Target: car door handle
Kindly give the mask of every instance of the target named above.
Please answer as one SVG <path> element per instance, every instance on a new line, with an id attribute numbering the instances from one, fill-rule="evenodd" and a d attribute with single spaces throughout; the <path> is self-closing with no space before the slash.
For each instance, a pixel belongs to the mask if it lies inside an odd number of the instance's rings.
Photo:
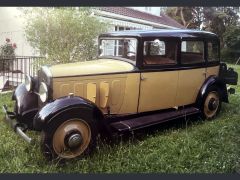
<path id="1" fill-rule="evenodd" d="M 141 81 L 148 79 L 144 77 L 142 73 L 140 76 Z"/>

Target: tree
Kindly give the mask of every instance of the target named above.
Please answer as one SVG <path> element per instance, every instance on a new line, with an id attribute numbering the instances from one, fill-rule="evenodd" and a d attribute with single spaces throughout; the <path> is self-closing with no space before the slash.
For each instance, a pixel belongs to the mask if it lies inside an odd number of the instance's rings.
<path id="1" fill-rule="evenodd" d="M 200 26 L 202 22 L 202 7 L 171 7 L 166 9 L 166 14 L 172 18 L 174 19 L 181 24 L 186 28 L 192 28 L 196 29 L 200 28 Z"/>
<path id="2" fill-rule="evenodd" d="M 236 26 L 229 26 L 224 34 L 223 38 L 224 38 L 225 45 L 223 51 L 222 49 L 222 54 L 225 61 L 233 62 L 240 57 L 240 25 Z"/>
<path id="3" fill-rule="evenodd" d="M 203 11 L 204 17 L 204 23 L 205 27 L 202 29 L 207 30 L 215 33 L 219 36 L 221 43 L 221 47 L 224 47 L 224 34 L 228 28 L 233 26 L 237 26 L 239 16 L 238 18 L 238 16 L 232 7 L 216 7 L 218 8 L 210 7 L 205 7 Z"/>
<path id="4" fill-rule="evenodd" d="M 40 51 L 40 54 L 46 56 L 50 63 L 52 64 L 61 62 L 64 63 L 76 61 L 80 61 L 89 60 L 95 57 L 97 52 L 96 39 L 99 34 L 106 31 L 107 25 L 104 23 L 99 21 L 96 17 L 92 16 L 92 11 L 88 8 L 23 8 L 24 16 L 26 18 L 26 22 L 25 31 L 27 39 L 32 47 Z"/>
<path id="5" fill-rule="evenodd" d="M 236 8 L 232 7 L 170 7 L 172 8 L 167 8 L 166 12 L 169 16 L 173 18 L 183 25 L 185 28 L 200 29 L 210 31 L 215 33 L 219 36 L 221 43 L 221 47 L 225 47 L 224 40 L 224 34 L 228 28 L 228 27 L 237 26 L 238 20 L 239 18 L 237 14 Z"/>

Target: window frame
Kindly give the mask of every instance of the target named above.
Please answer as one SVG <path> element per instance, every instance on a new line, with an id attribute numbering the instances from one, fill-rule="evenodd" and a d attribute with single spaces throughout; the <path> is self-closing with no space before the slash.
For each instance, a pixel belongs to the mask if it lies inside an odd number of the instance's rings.
<path id="1" fill-rule="evenodd" d="M 179 61 L 180 49 L 181 51 L 180 46 L 181 45 L 180 42 L 181 42 L 180 38 L 176 37 L 160 37 L 154 36 L 156 37 L 147 37 L 142 39 L 141 56 L 142 57 L 141 59 L 140 68 L 143 70 L 151 70 L 155 71 L 162 70 L 166 69 L 167 70 L 173 69 L 174 70 L 179 67 Z M 160 64 L 147 64 L 149 65 L 144 64 L 144 42 L 147 41 L 154 41 L 155 39 L 159 39 L 161 41 L 172 41 L 176 42 L 177 45 L 176 64 L 168 64 L 164 65 Z"/>
<path id="2" fill-rule="evenodd" d="M 134 65 L 134 66 L 138 67 L 139 65 L 140 54 L 139 54 L 141 47 L 141 39 L 139 37 L 133 36 L 100 36 L 98 39 L 98 47 L 97 45 L 98 51 L 97 58 L 102 59 L 108 58 L 116 60 L 125 61 L 129 63 Z M 117 57 L 115 56 L 100 56 L 99 53 L 101 42 L 101 41 L 105 39 L 109 40 L 124 39 L 135 39 L 136 41 L 136 54 L 135 61 L 129 60 L 131 59 Z M 114 57 L 116 58 L 113 58 Z"/>
<path id="3" fill-rule="evenodd" d="M 205 67 L 206 65 L 206 43 L 205 39 L 199 38 L 183 38 L 181 39 L 180 50 L 180 58 L 179 56 L 180 66 L 183 67 Z M 185 41 L 202 41 L 203 43 L 203 62 L 196 63 L 186 64 L 182 63 L 182 42 L 184 42 Z"/>
<path id="4" fill-rule="evenodd" d="M 220 41 L 217 39 L 208 39 L 206 42 L 206 56 L 207 64 L 210 65 L 215 65 L 220 63 L 221 56 L 220 55 Z M 208 43 L 210 42 L 216 42 L 218 46 L 218 60 L 213 61 L 209 61 L 208 56 Z"/>

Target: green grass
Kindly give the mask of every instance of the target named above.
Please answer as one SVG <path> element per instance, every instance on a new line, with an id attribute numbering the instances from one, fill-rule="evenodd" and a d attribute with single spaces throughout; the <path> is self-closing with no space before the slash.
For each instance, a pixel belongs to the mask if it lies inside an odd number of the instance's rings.
<path id="1" fill-rule="evenodd" d="M 111 145 L 105 142 L 99 141 L 97 148 L 91 157 L 86 157 L 82 159 L 69 162 L 63 165 L 47 162 L 41 154 L 38 144 L 31 146 L 16 135 L 6 124 L 2 122 L 3 115 L 0 111 L 0 143 L 0 172 L 18 173 L 53 172 L 76 173 L 123 173 L 138 172 L 147 173 L 151 172 L 174 173 L 233 173 L 240 172 L 240 87 L 238 84 L 236 94 L 230 96 L 230 103 L 222 105 L 222 111 L 216 119 L 211 121 L 203 121 L 197 117 L 185 119 L 163 124 L 156 127 L 135 132 L 132 136 L 120 137 L 118 143 Z M 4 103 L 12 107 L 9 94 L 0 96 L 0 107 Z M 240 66 L 234 66 L 235 67 L 240 75 Z M 35 133 L 31 133 L 34 137 L 38 137 Z"/>

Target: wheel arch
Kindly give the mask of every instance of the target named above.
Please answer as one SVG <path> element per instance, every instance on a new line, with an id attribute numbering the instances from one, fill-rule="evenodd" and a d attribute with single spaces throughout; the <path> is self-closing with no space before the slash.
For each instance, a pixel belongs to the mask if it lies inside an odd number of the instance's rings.
<path id="1" fill-rule="evenodd" d="M 197 107 L 200 107 L 202 103 L 202 101 L 206 93 L 208 88 L 212 86 L 215 86 L 219 88 L 221 95 L 221 99 L 222 101 L 227 103 L 229 102 L 228 100 L 228 96 L 226 84 L 220 79 L 216 76 L 211 76 L 207 78 L 200 89 L 197 97 L 196 102 Z"/>
<path id="2" fill-rule="evenodd" d="M 33 122 L 33 126 L 35 130 L 40 131 L 45 129 L 49 123 L 60 116 L 64 118 L 64 114 L 68 113 L 69 114 L 77 111 L 79 112 L 79 116 L 81 116 L 86 119 L 91 120 L 95 123 L 97 127 L 100 132 L 105 131 L 109 132 L 109 129 L 107 125 L 103 114 L 101 111 L 95 104 L 88 100 L 77 96 L 69 97 L 71 96 L 67 96 L 58 99 L 45 105 L 36 115 L 34 118 Z"/>

